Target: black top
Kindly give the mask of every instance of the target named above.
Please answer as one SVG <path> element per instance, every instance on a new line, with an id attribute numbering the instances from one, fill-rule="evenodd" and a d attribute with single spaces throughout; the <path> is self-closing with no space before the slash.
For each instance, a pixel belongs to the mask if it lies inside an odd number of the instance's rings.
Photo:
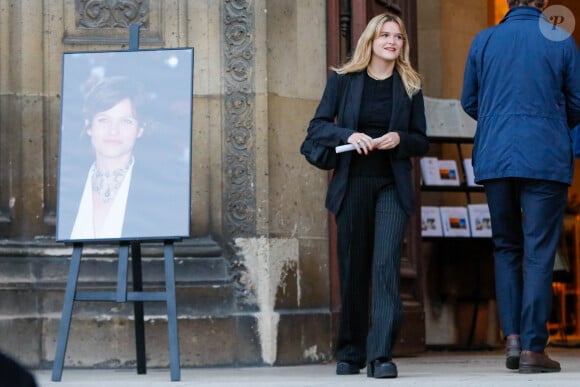
<path id="1" fill-rule="evenodd" d="M 388 132 L 391 119 L 393 99 L 393 78 L 392 76 L 384 80 L 376 80 L 372 78 L 365 72 L 363 89 L 358 124 L 358 131 L 366 134 L 373 138 L 381 137 Z M 379 176 L 393 178 L 392 169 L 389 155 L 390 151 L 379 150 L 375 150 L 366 155 L 353 152 L 353 157 L 351 162 L 350 171 L 350 176 Z"/>

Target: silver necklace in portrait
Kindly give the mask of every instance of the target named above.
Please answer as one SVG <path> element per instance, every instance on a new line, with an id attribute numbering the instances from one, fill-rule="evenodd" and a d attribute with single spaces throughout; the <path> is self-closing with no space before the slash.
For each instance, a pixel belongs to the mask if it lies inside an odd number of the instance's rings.
<path id="1" fill-rule="evenodd" d="M 97 193 L 104 203 L 106 203 L 113 198 L 120 187 L 131 165 L 131 162 L 124 167 L 109 171 L 100 171 L 95 165 L 93 168 L 93 172 L 91 182 L 93 192 Z"/>

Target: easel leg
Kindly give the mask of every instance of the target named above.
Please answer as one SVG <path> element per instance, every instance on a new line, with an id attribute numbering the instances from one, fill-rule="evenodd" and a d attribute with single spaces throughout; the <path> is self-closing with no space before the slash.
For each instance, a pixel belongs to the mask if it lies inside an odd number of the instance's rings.
<path id="1" fill-rule="evenodd" d="M 164 248 L 165 271 L 167 315 L 168 319 L 168 331 L 170 358 L 170 363 L 171 381 L 180 381 L 180 365 L 178 339 L 178 330 L 176 304 L 176 293 L 175 284 L 174 265 L 173 242 L 169 241 L 164 241 Z"/>
<path id="2" fill-rule="evenodd" d="M 144 303 L 141 301 L 134 301 L 135 336 L 137 363 L 137 374 L 146 374 L 146 359 L 145 338 L 144 315 Z M 131 247 L 132 267 L 133 289 L 136 292 L 140 292 L 143 290 L 141 257 L 141 248 L 139 242 L 132 242 Z"/>
<path id="3" fill-rule="evenodd" d="M 121 242 L 119 248 L 119 254 L 117 278 L 116 303 L 127 302 L 127 284 L 128 266 L 129 244 L 126 242 Z"/>
<path id="4" fill-rule="evenodd" d="M 59 381 L 61 380 L 64 363 L 64 359 L 66 350 L 70 325 L 74 303 L 77 283 L 80 267 L 80 262 L 82 250 L 82 244 L 74 244 L 67 282 L 62 313 L 57 343 L 57 347 L 53 364 L 52 381 Z"/>

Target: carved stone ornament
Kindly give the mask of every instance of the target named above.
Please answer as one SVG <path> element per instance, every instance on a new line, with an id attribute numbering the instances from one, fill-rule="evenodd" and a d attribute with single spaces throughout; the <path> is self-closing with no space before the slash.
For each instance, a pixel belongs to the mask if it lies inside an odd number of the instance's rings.
<path id="1" fill-rule="evenodd" d="M 229 266 L 230 277 L 235 289 L 236 305 L 241 309 L 255 308 L 250 291 L 244 281 L 246 269 L 244 256 L 236 249 L 235 240 L 240 237 L 254 237 L 256 233 L 256 200 L 255 179 L 256 171 L 254 145 L 255 130 L 254 125 L 255 95 L 253 85 L 254 55 L 253 18 L 253 2 L 249 0 L 224 0 L 223 25 L 224 36 L 223 51 L 225 67 L 224 76 L 225 111 L 224 122 L 225 183 L 224 188 L 224 232 L 230 257 Z"/>
<path id="2" fill-rule="evenodd" d="M 77 22 L 77 28 L 101 29 L 106 28 L 127 28 L 130 24 L 137 23 L 143 28 L 148 29 L 149 0 L 76 0 Z"/>
<path id="3" fill-rule="evenodd" d="M 254 52 L 253 21 L 253 2 L 249 0 L 225 0 L 224 7 L 224 54 L 225 72 L 224 76 L 225 94 L 225 171 L 226 177 L 224 214 L 225 218 L 226 236 L 230 239 L 242 236 L 254 236 L 256 231 L 256 198 L 255 183 L 254 120 L 255 99 L 253 85 Z"/>
<path id="4" fill-rule="evenodd" d="M 74 1 L 74 6 L 64 6 L 64 27 L 63 44 L 68 45 L 93 45 L 97 46 L 106 45 L 127 45 L 129 41 L 129 26 L 134 25 L 139 25 L 140 33 L 140 44 L 144 46 L 161 46 L 165 45 L 163 21 L 180 10 L 168 6 L 165 0 L 66 0 L 67 3 Z"/>

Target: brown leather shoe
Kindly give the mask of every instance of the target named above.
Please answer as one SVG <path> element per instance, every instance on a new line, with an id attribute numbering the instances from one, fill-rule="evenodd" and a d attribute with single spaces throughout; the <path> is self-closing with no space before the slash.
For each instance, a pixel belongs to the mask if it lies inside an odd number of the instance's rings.
<path id="1" fill-rule="evenodd" d="M 556 372 L 560 372 L 561 368 L 560 363 L 551 359 L 544 352 L 540 353 L 526 350 L 521 352 L 519 368 L 519 373 L 533 373 Z"/>
<path id="2" fill-rule="evenodd" d="M 506 367 L 512 370 L 516 370 L 519 368 L 520 360 L 521 348 L 520 337 L 516 335 L 511 335 L 507 337 L 506 344 Z"/>

